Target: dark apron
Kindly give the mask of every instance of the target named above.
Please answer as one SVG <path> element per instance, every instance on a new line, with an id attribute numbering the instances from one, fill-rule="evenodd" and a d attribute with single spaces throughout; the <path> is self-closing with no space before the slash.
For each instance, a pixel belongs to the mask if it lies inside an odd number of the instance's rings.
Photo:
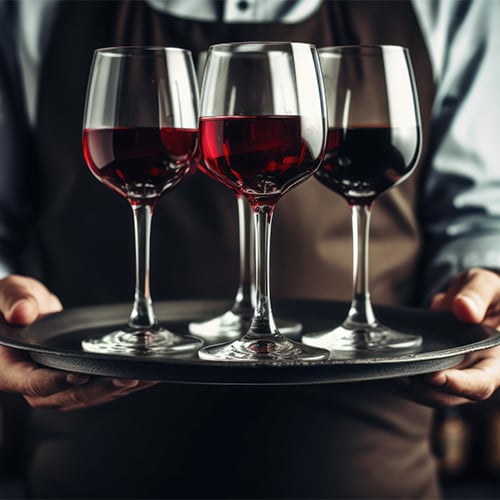
<path id="1" fill-rule="evenodd" d="M 436 498 L 435 466 L 428 442 L 432 411 L 397 397 L 390 382 L 278 388 L 248 388 L 163 385 L 101 407 L 65 414 L 52 411 L 34 411 L 31 476 L 35 497 L 174 497 Z M 432 75 L 426 51 L 409 2 L 327 2 L 309 19 L 299 24 L 223 24 L 185 21 L 154 12 L 141 2 L 70 2 L 61 6 L 43 68 L 37 126 L 37 150 L 39 160 L 34 177 L 39 195 L 37 236 L 40 250 L 37 261 L 42 278 L 67 307 L 119 301 L 131 302 L 133 287 L 132 217 L 127 202 L 94 179 L 83 162 L 81 147 L 82 114 L 89 66 L 94 48 L 122 44 L 154 44 L 184 46 L 197 55 L 214 42 L 265 39 L 305 41 L 321 46 L 350 43 L 400 44 L 410 48 L 418 82 L 426 138 L 433 95 Z M 238 275 L 236 206 L 233 194 L 202 174 L 198 174 L 160 201 L 155 212 L 152 239 L 152 299 L 234 297 Z M 273 228 L 272 292 L 274 296 L 338 299 L 350 299 L 352 259 L 350 214 L 347 203 L 312 179 L 289 193 L 278 203 Z M 419 168 L 408 181 L 376 202 L 372 221 L 371 270 L 372 297 L 377 303 L 408 304 L 415 300 L 415 276 L 422 243 L 416 218 Z"/>

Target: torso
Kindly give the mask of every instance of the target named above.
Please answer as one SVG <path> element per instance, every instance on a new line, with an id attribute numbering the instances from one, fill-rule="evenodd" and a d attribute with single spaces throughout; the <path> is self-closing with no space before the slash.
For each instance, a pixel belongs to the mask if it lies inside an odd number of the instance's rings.
<path id="1" fill-rule="evenodd" d="M 277 496 L 330 497 L 396 497 L 431 498 L 437 494 L 432 457 L 427 441 L 432 412 L 393 394 L 391 384 L 354 384 L 308 388 L 241 388 L 164 385 L 114 403 L 70 415 L 38 411 L 36 424 L 53 438 L 38 446 L 34 465 L 35 493 L 59 491 L 68 497 L 74 484 L 82 483 L 85 497 L 110 488 L 116 496 L 179 496 L 199 484 L 206 488 L 197 495 L 213 492 L 215 496 L 272 496 L 274 486 Z M 93 49 L 100 46 L 141 43 L 185 46 L 197 57 L 210 43 L 251 39 L 291 39 L 323 46 L 344 43 L 400 44 L 410 47 L 418 84 L 426 139 L 433 93 L 431 68 L 409 2 L 328 2 L 310 19 L 295 25 L 221 25 L 175 19 L 152 11 L 140 2 L 68 2 L 63 4 L 45 61 L 37 126 L 40 163 L 40 230 L 42 249 L 43 278 L 68 306 L 131 300 L 133 255 L 131 214 L 127 203 L 95 180 L 88 171 L 81 154 L 81 125 L 86 83 Z M 233 297 L 237 283 L 237 229 L 235 195 L 199 173 L 160 202 L 156 210 L 152 238 L 152 299 Z M 311 179 L 279 200 L 273 226 L 272 294 L 276 296 L 349 300 L 351 287 L 351 221 L 347 202 Z M 371 288 L 374 302 L 406 305 L 414 300 L 414 286 L 421 240 L 416 218 L 418 181 L 423 169 L 422 163 L 410 179 L 375 202 L 371 235 Z M 268 478 L 258 464 L 272 458 L 280 461 L 281 477 Z M 140 440 L 137 433 L 140 428 L 157 429 L 155 436 Z M 141 468 L 140 475 L 119 472 L 124 465 Z M 344 30 L 346 11 L 352 23 L 352 30 Z M 225 490 L 223 481 L 232 474 L 232 488 Z M 113 461 L 117 464 L 107 472 L 98 470 Z M 101 481 L 96 488 L 85 477 Z M 387 481 L 387 473 L 399 480 Z M 167 478 L 152 477 L 163 472 Z"/>

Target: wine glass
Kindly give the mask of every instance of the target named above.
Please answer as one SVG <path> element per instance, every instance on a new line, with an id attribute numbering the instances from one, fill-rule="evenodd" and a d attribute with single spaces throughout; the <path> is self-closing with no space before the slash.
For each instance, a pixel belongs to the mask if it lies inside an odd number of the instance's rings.
<path id="1" fill-rule="evenodd" d="M 159 355 L 190 351 L 201 347 L 202 340 L 191 336 L 174 333 L 160 326 L 154 312 L 150 291 L 150 234 L 152 217 L 155 205 L 163 194 L 173 189 L 196 169 L 198 148 L 198 89 L 191 53 L 183 49 L 158 47 L 114 47 L 97 49 L 94 53 L 88 84 L 83 127 L 83 153 L 89 169 L 99 181 L 126 198 L 132 209 L 134 221 L 136 263 L 134 303 L 127 326 L 97 337 L 82 340 L 83 349 L 90 352 L 138 355 Z"/>
<path id="2" fill-rule="evenodd" d="M 368 266 L 369 227 L 373 203 L 382 193 L 404 181 L 412 172 L 420 155 L 421 145 L 421 126 L 417 91 L 409 53 L 406 48 L 395 46 L 342 46 L 319 49 L 324 80 L 328 111 L 328 138 L 324 162 L 315 175 L 320 182 L 344 198 L 352 209 L 353 245 L 353 296 L 349 311 L 342 325 L 329 331 L 307 333 L 301 338 L 304 343 L 341 353 L 347 357 L 361 357 L 375 353 L 409 351 L 418 349 L 422 342 L 421 336 L 392 330 L 378 321 L 373 310 L 369 293 Z"/>
<path id="3" fill-rule="evenodd" d="M 276 203 L 288 190 L 312 176 L 322 160 L 326 137 L 326 109 L 321 71 L 316 49 L 309 44 L 281 42 L 246 42 L 214 45 L 210 47 L 204 71 L 200 108 L 200 147 L 203 164 L 215 179 L 242 196 L 250 203 L 255 223 L 256 269 L 255 305 L 249 329 L 240 337 L 231 341 L 204 347 L 198 353 L 202 359 L 237 361 L 260 360 L 312 360 L 328 358 L 328 351 L 311 347 L 287 338 L 280 333 L 273 316 L 270 297 L 269 258 L 271 223 Z"/>
<path id="4" fill-rule="evenodd" d="M 244 197 L 236 191 L 239 250 L 239 267 L 238 284 L 236 294 L 230 307 L 220 314 L 207 320 L 190 322 L 188 326 L 190 333 L 207 340 L 216 340 L 220 341 L 238 338 L 246 332 L 252 319 L 255 301 L 255 230 L 252 212 L 250 205 Z M 276 318 L 277 325 L 281 333 L 286 334 L 300 333 L 302 329 L 301 322 L 280 318 Z M 205 62 L 207 57 L 207 51 L 203 51 L 198 55 L 197 74 L 199 84 L 201 84 Z M 203 162 L 198 165 L 200 171 L 212 178 L 213 174 L 204 167 Z"/>

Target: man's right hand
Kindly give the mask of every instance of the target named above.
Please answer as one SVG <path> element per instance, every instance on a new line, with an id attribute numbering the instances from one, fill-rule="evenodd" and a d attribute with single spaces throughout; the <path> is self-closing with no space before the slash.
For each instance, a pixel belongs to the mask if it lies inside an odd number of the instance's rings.
<path id="1" fill-rule="evenodd" d="M 98 377 L 46 368 L 34 363 L 27 352 L 6 347 L 0 345 L 0 391 L 22 394 L 31 406 L 37 408 L 53 408 L 63 410 L 74 410 L 104 403 L 154 385 L 157 382 L 103 377 Z M 32 278 L 16 275 L 12 275 L 0 280 L 0 312 L 7 322 L 18 325 L 28 325 L 45 315 L 61 311 L 62 306 L 58 298 L 40 282 Z"/>

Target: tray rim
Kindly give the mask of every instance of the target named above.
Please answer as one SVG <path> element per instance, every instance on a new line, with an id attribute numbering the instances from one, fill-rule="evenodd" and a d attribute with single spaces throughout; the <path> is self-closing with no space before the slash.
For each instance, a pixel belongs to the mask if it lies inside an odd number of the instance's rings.
<path id="1" fill-rule="evenodd" d="M 191 383 L 217 383 L 217 373 L 212 372 L 230 369 L 235 376 L 235 383 L 243 385 L 247 383 L 272 383 L 273 374 L 283 376 L 280 372 L 300 371 L 292 383 L 299 383 L 302 377 L 306 379 L 301 383 L 337 382 L 336 374 L 321 376 L 309 374 L 319 370 L 353 370 L 353 377 L 344 374 L 341 381 L 354 381 L 373 378 L 366 374 L 376 368 L 381 372 L 379 378 L 393 378 L 406 372 L 427 373 L 436 369 L 448 368 L 460 362 L 467 353 L 489 348 L 500 344 L 500 332 L 482 325 L 471 325 L 487 333 L 491 336 L 465 345 L 425 352 L 401 354 L 396 357 L 390 356 L 374 356 L 369 358 L 349 359 L 329 359 L 321 361 L 277 362 L 278 361 L 227 362 L 202 360 L 198 358 L 184 358 L 180 356 L 171 356 L 167 358 L 98 354 L 31 343 L 6 337 L 3 330 L 16 330 L 25 334 L 53 324 L 63 323 L 81 315 L 114 313 L 122 309 L 126 312 L 131 305 L 123 303 L 72 308 L 45 317 L 33 325 L 26 327 L 18 327 L 4 323 L 0 326 L 0 344 L 28 351 L 34 360 L 46 366 L 63 369 L 80 368 L 97 375 L 107 371 L 101 365 L 120 363 L 145 369 L 143 364 L 160 367 L 167 365 L 172 369 L 179 368 L 191 368 L 210 373 L 210 380 L 197 380 L 204 377 L 198 377 Z M 231 302 L 220 300 L 169 300 L 155 303 L 161 323 L 172 324 L 194 319 L 200 319 L 199 316 L 186 318 L 183 314 L 194 306 L 201 307 L 197 314 L 202 316 L 216 313 L 223 310 Z M 344 302 L 300 299 L 277 299 L 275 304 L 300 304 L 304 307 L 314 305 L 325 308 L 333 306 L 347 310 L 349 304 Z M 382 306 L 374 306 L 377 314 L 383 312 L 408 312 L 418 314 L 443 316 L 440 313 L 417 308 Z M 249 371 L 262 378 L 260 382 L 246 381 L 246 375 L 238 375 L 238 371 L 243 374 Z M 110 318 L 101 323 L 101 327 L 123 323 L 119 318 Z M 173 311 L 168 319 L 164 319 L 163 307 Z M 66 334 L 81 330 L 77 327 L 66 329 Z M 279 385 L 285 384 L 287 380 L 280 380 Z M 460 323 L 461 328 L 467 328 L 466 324 Z M 332 317 L 332 327 L 336 321 Z M 171 380 L 179 383 L 183 380 Z"/>

